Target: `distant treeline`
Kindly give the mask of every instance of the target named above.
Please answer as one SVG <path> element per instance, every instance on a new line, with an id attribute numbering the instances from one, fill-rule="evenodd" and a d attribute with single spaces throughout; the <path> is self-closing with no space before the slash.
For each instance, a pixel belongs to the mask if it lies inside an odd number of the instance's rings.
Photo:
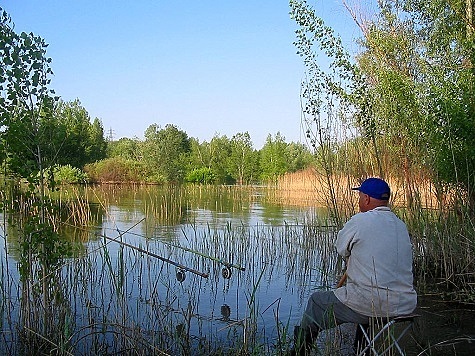
<path id="1" fill-rule="evenodd" d="M 262 149 L 255 150 L 249 132 L 238 133 L 231 137 L 215 135 L 210 142 L 200 142 L 170 123 L 162 127 L 156 124 L 150 125 L 145 132 L 145 139 L 131 138 L 122 138 L 116 141 L 105 140 L 103 125 L 97 118 L 92 121 L 87 111 L 78 100 L 67 102 L 59 100 L 51 104 L 48 110 L 41 113 L 33 128 L 27 120 L 12 120 L 3 137 L 6 171 L 23 178 L 38 174 L 39 168 L 51 173 L 47 175 L 60 183 L 99 182 L 145 183 L 190 182 L 204 184 L 245 184 L 275 181 L 280 175 L 305 168 L 313 163 L 313 155 L 303 143 L 287 143 L 281 134 L 269 135 Z M 39 156 L 42 164 L 38 165 Z"/>
<path id="2" fill-rule="evenodd" d="M 313 160 L 312 154 L 306 146 L 300 143 L 287 143 L 281 134 L 269 135 L 263 148 L 259 150 L 254 149 L 249 132 L 242 132 L 230 137 L 216 135 L 210 142 L 200 142 L 172 124 L 161 126 L 154 124 L 146 129 L 144 140 L 124 138 L 117 141 L 106 140 L 102 123 L 96 117 L 93 121 L 79 100 L 65 102 L 49 88 L 52 74 L 51 59 L 46 56 L 47 45 L 44 39 L 31 33 L 16 33 L 13 22 L 8 14 L 0 7 L 0 161 L 3 167 L 3 175 L 19 178 L 28 178 L 30 182 L 44 182 L 46 177 L 53 184 L 57 182 L 148 182 L 152 183 L 183 182 L 226 184 L 234 183 L 243 184 L 272 181 L 285 172 L 292 172 L 309 166 Z"/>
<path id="3" fill-rule="evenodd" d="M 287 143 L 284 137 L 279 133 L 273 136 L 269 134 L 263 147 L 259 150 L 254 149 L 252 141 L 248 132 L 237 133 L 230 138 L 224 135 L 217 135 L 208 142 L 191 137 L 174 125 L 168 124 L 163 128 L 153 123 L 145 132 L 145 140 L 123 138 L 117 141 L 109 141 L 105 159 L 85 166 L 85 171 L 94 181 L 133 181 L 158 183 L 169 182 L 190 182 L 206 184 L 245 184 L 274 181 L 281 175 L 287 172 L 293 172 L 307 167 L 313 163 L 313 156 L 307 147 L 300 143 Z"/>

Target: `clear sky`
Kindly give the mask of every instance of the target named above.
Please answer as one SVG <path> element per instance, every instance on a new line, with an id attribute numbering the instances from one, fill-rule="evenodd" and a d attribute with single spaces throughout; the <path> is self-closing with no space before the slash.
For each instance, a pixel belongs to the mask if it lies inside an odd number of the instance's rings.
<path id="1" fill-rule="evenodd" d="M 248 131 L 256 149 L 261 149 L 268 134 L 282 133 L 287 142 L 305 142 L 305 136 L 301 128 L 300 83 L 306 69 L 294 46 L 296 23 L 290 19 L 288 0 L 187 0 L 136 0 L 132 1 L 118 0 L 3 0 L 1 5 L 11 16 L 17 32 L 32 32 L 42 37 L 49 44 L 47 56 L 52 58 L 53 77 L 51 87 L 65 101 L 79 99 L 92 118 L 98 117 L 102 122 L 107 135 L 111 129 L 114 139 L 137 137 L 141 139 L 148 126 L 155 123 L 162 127 L 172 123 L 192 137 L 209 142 L 215 134 L 231 137 L 236 133 Z M 345 32 L 347 42 L 357 35 L 350 17 L 339 0 L 308 1 L 318 9 L 318 15 L 339 32 Z"/>

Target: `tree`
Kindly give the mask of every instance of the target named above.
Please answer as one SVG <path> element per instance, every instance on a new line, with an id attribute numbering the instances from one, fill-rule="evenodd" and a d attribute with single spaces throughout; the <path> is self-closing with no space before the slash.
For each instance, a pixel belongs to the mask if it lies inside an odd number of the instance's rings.
<path id="1" fill-rule="evenodd" d="M 475 44 L 473 11 L 475 7 L 473 0 L 453 2 L 437 1 L 433 0 L 426 3 L 422 1 L 404 2 L 404 9 L 414 21 L 414 34 L 422 48 L 418 50 L 420 71 L 423 74 L 416 78 L 419 84 L 418 98 L 424 118 L 424 131 L 427 132 L 428 156 L 434 160 L 437 176 L 445 182 L 462 187 L 469 194 L 472 207 L 475 202 L 474 182 L 475 160 Z"/>
<path id="2" fill-rule="evenodd" d="M 228 163 L 231 152 L 231 144 L 229 139 L 225 136 L 220 136 L 216 134 L 209 143 L 205 141 L 201 143 L 195 139 L 191 139 L 190 167 L 188 169 L 190 172 L 196 169 L 201 170 L 198 172 L 210 172 L 213 176 L 214 182 L 221 184 L 232 184 L 237 180 L 230 176 L 228 167 Z"/>
<path id="3" fill-rule="evenodd" d="M 210 160 L 210 167 L 216 177 L 216 182 L 223 184 L 234 184 L 237 180 L 232 176 L 228 167 L 228 161 L 231 154 L 231 142 L 226 135 L 218 136 L 220 135 L 215 135 L 211 140 L 209 144 Z"/>
<path id="4" fill-rule="evenodd" d="M 474 68 L 475 50 L 473 16 L 473 0 L 454 2 L 434 0 L 421 1 L 382 2 L 379 18 L 367 27 L 362 44 L 362 52 L 358 58 L 358 64 L 368 83 L 368 97 L 371 101 L 371 115 L 379 132 L 391 140 L 390 144 L 401 158 L 406 185 L 411 186 L 410 178 L 412 170 L 422 167 L 433 174 L 431 178 L 444 184 L 456 185 L 469 194 L 471 203 L 475 203 L 474 183 L 475 159 L 475 72 Z"/>
<path id="5" fill-rule="evenodd" d="M 258 165 L 258 154 L 253 148 L 252 142 L 249 133 L 245 132 L 246 133 L 238 133 L 232 137 L 230 144 L 231 146 L 231 150 L 229 160 L 229 171 L 237 180 L 237 184 L 250 184 L 256 177 L 256 172 Z"/>
<path id="6" fill-rule="evenodd" d="M 52 71 L 50 67 L 51 59 L 46 57 L 46 51 L 47 45 L 41 37 L 23 32 L 19 35 L 14 32 L 11 20 L 7 13 L 0 8 L 0 104 L 0 115 L 1 139 L 4 152 L 4 161 L 12 171 L 25 177 L 36 171 L 42 172 L 44 165 L 41 149 L 42 140 L 40 126 L 40 119 L 51 117 L 55 99 L 54 92 L 48 88 Z"/>
<path id="7" fill-rule="evenodd" d="M 310 166 L 314 162 L 314 158 L 312 154 L 309 150 L 307 146 L 301 143 L 292 142 L 287 145 L 286 150 L 286 154 L 288 158 L 288 172 L 295 172 L 304 169 Z"/>
<path id="8" fill-rule="evenodd" d="M 89 162 L 97 161 L 106 157 L 107 153 L 107 141 L 105 140 L 103 124 L 98 118 L 95 118 L 90 126 L 88 131 L 89 135 L 88 145 L 86 148 L 86 152 Z"/>
<path id="9" fill-rule="evenodd" d="M 69 102 L 59 101 L 54 110 L 53 119 L 46 122 L 41 122 L 41 126 L 47 139 L 44 144 L 44 150 L 52 160 L 56 158 L 54 163 L 65 165 L 69 164 L 74 167 L 81 168 L 86 164 L 105 158 L 106 156 L 107 143 L 104 137 L 104 132 L 102 124 L 97 117 L 91 124 L 91 119 L 86 109 L 81 104 L 77 98 L 75 101 Z"/>
<path id="10" fill-rule="evenodd" d="M 143 160 L 143 156 L 142 149 L 143 143 L 137 138 L 121 138 L 116 141 L 112 141 L 108 142 L 107 147 L 107 155 L 109 158 L 116 157 L 120 157 L 131 160 L 139 161 Z"/>
<path id="11" fill-rule="evenodd" d="M 209 149 L 209 144 L 204 140 L 201 144 L 198 139 L 194 138 L 190 138 L 190 155 L 189 170 L 197 169 L 203 167 L 209 168 L 210 164 Z"/>
<path id="12" fill-rule="evenodd" d="M 321 185 L 327 193 L 326 199 L 330 214 L 336 219 L 335 224 L 338 226 L 342 225 L 337 196 L 334 184 L 334 178 L 337 173 L 335 155 L 339 143 L 343 140 L 341 133 L 345 131 L 343 123 L 350 121 L 360 122 L 363 127 L 371 127 L 371 121 L 367 122 L 368 105 L 365 104 L 366 92 L 366 84 L 358 68 L 343 45 L 340 37 L 317 16 L 314 10 L 304 1 L 290 0 L 290 15 L 297 23 L 299 27 L 296 31 L 297 38 L 295 42 L 297 52 L 303 59 L 307 72 L 306 78 L 302 83 L 301 93 L 303 122 L 306 127 L 307 138 L 315 154 L 316 168 L 321 171 Z M 327 61 L 318 61 L 321 55 L 326 57 Z M 374 132 L 368 129 L 370 135 Z M 322 64 L 329 63 L 326 67 Z"/>
<path id="13" fill-rule="evenodd" d="M 408 189 L 406 195 L 410 204 L 413 199 L 410 188 L 414 186 L 414 171 L 431 172 L 434 179 L 463 187 L 464 192 L 475 193 L 473 173 L 475 166 L 474 89 L 475 85 L 473 63 L 475 49 L 473 31 L 473 1 L 448 2 L 439 0 L 425 1 L 379 1 L 380 11 L 374 22 L 363 21 L 348 7 L 353 17 L 362 30 L 361 49 L 353 61 L 331 28 L 327 27 L 306 2 L 290 0 L 291 14 L 298 24 L 296 46 L 306 65 L 308 73 L 302 87 L 303 111 L 311 144 L 316 150 L 318 161 L 328 177 L 335 173 L 334 157 L 339 145 L 347 139 L 341 136 L 347 124 L 353 125 L 371 143 L 376 161 L 376 169 L 366 174 L 390 175 L 401 180 Z M 318 58 L 320 54 L 326 55 L 330 63 L 326 68 Z"/>
<path id="14" fill-rule="evenodd" d="M 260 152 L 260 157 L 261 179 L 265 181 L 276 181 L 279 176 L 285 174 L 289 169 L 288 145 L 285 141 L 285 138 L 278 132 L 273 139 L 270 133 L 267 137 L 266 141 Z"/>
<path id="15" fill-rule="evenodd" d="M 185 173 L 185 168 L 189 160 L 188 156 L 190 151 L 190 140 L 185 132 L 178 129 L 175 125 L 167 124 L 162 130 L 157 124 L 152 124 L 147 129 L 145 133 L 144 152 L 144 158 L 150 165 L 154 169 L 160 174 L 164 176 L 167 181 L 179 182 L 183 180 Z"/>

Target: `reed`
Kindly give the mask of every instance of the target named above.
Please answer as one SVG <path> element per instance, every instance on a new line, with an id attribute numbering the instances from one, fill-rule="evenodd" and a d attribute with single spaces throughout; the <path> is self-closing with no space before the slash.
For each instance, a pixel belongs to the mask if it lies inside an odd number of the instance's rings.
<path id="1" fill-rule="evenodd" d="M 380 164 L 384 165 L 385 177 L 392 189 L 391 203 L 395 212 L 407 223 L 414 247 L 415 273 L 419 289 L 442 294 L 465 303 L 473 303 L 475 299 L 475 258 L 475 232 L 472 212 L 469 203 L 470 197 L 459 186 L 440 183 L 421 167 L 409 167 L 402 165 L 402 170 L 394 165 L 401 160 L 391 152 L 385 151 L 384 145 L 380 152 Z M 357 195 L 351 192 L 350 188 L 356 186 L 367 176 L 380 175 L 374 171 L 377 163 L 375 158 L 361 152 L 362 147 L 356 145 L 331 157 L 334 165 L 348 171 L 334 171 L 330 177 L 323 177 L 321 170 L 314 169 L 285 175 L 277 183 L 275 197 L 286 204 L 295 204 L 325 206 L 329 203 L 330 195 L 325 181 L 332 182 L 332 194 L 337 198 L 338 216 L 330 216 L 337 227 L 355 213 Z M 353 166 L 342 162 L 357 162 Z"/>
<path id="2" fill-rule="evenodd" d="M 222 229 L 209 226 L 204 229 L 195 225 L 193 236 L 185 236 L 184 241 L 190 242 L 186 250 L 146 238 L 141 249 L 153 253 L 145 254 L 121 244 L 116 244 L 108 239 L 98 238 L 94 229 L 89 230 L 88 251 L 66 260 L 62 267 L 52 275 L 57 282 L 49 285 L 48 295 L 55 295 L 49 303 L 34 303 L 45 299 L 32 298 L 46 291 L 36 288 L 42 284 L 32 274 L 30 279 L 16 280 L 14 284 L 24 286 L 18 300 L 24 300 L 19 309 L 11 308 L 14 304 L 4 303 L 5 308 L 14 316 L 9 319 L 2 313 L 2 321 L 14 331 L 17 327 L 19 320 L 23 320 L 21 333 L 5 334 L 5 327 L 1 336 L 5 339 L 1 352 L 21 353 L 77 354 L 123 352 L 134 354 L 194 354 L 227 353 L 231 350 L 262 350 L 264 344 L 256 325 L 259 319 L 260 305 L 256 293 L 264 270 L 266 278 L 270 278 L 271 260 L 256 260 L 252 249 L 248 249 L 249 244 L 256 246 L 266 239 L 258 253 L 275 255 L 283 243 L 288 244 L 293 243 L 289 235 L 299 235 L 290 225 L 285 227 L 286 242 L 275 244 L 280 238 L 278 230 L 260 226 L 235 225 L 228 224 Z M 211 262 L 213 297 L 218 299 L 219 285 L 222 281 L 220 258 L 246 266 L 246 271 L 236 269 L 233 276 L 240 283 L 254 280 L 255 285 L 249 290 L 247 306 L 236 322 L 225 323 L 225 335 L 216 335 L 213 331 L 215 319 L 200 315 L 199 306 L 204 287 L 202 280 L 188 276 L 183 284 L 174 279 L 175 271 L 170 265 L 154 260 L 153 252 L 199 268 L 209 268 L 210 262 L 199 255 L 189 259 L 191 249 L 220 257 Z M 14 283 L 1 283 L 4 294 L 13 296 Z M 243 192 L 226 189 L 225 194 L 242 197 Z M 12 282 L 13 277 L 7 275 L 6 280 Z M 121 235 L 119 240 L 125 242 L 126 237 Z M 189 194 L 203 193 L 195 190 Z M 66 218 L 68 225 L 73 220 Z M 63 204 L 67 200 L 63 194 Z M 88 225 L 94 225 L 92 220 Z"/>
<path id="3" fill-rule="evenodd" d="M 290 305 L 280 291 L 276 294 L 274 287 L 277 283 L 284 292 L 289 289 L 298 300 L 297 305 L 306 303 L 308 292 L 315 288 L 331 288 L 341 273 L 341 262 L 337 259 L 333 246 L 337 229 L 331 217 L 316 209 L 309 209 L 303 220 L 271 224 L 253 223 L 246 213 L 263 192 L 255 187 L 240 188 L 228 187 L 222 188 L 184 187 L 180 193 L 172 187 L 170 192 L 162 191 L 163 187 L 146 187 L 121 190 L 117 187 L 89 187 L 79 194 L 90 196 L 89 204 L 101 207 L 98 214 L 85 214 L 88 220 L 84 226 L 76 226 L 83 241 L 73 257 L 64 257 L 61 265 L 50 271 L 47 289 L 38 273 L 31 273 L 29 279 L 21 279 L 12 266 L 11 255 L 2 255 L 1 293 L 11 299 L 3 299 L 0 308 L 2 324 L 0 353 L 99 354 L 119 353 L 196 355 L 249 353 L 260 354 L 278 354 L 290 348 L 293 326 L 301 316 L 296 305 Z M 150 205 L 175 199 L 182 202 L 165 205 L 173 211 L 182 211 L 188 223 L 182 221 L 179 228 L 175 225 L 176 217 L 173 212 L 164 214 L 155 211 Z M 338 330 L 324 335 L 322 350 L 336 350 L 339 334 Z M 199 214 L 192 215 L 203 206 L 215 209 L 217 217 L 204 224 Z M 208 274 L 210 278 L 202 278 L 164 261 L 169 260 Z M 233 209 L 242 210 L 243 220 L 230 219 L 226 212 Z M 260 203 L 269 204 L 278 200 L 274 190 Z M 78 200 L 76 194 L 62 192 L 63 203 L 69 199 Z M 10 251 L 16 244 L 13 233 L 8 237 Z M 230 278 L 224 278 L 223 270 L 227 266 L 231 272 Z M 114 219 L 118 210 L 123 218 L 120 223 Z M 184 273 L 185 279 L 177 280 L 178 272 Z M 148 208 L 140 207 L 139 201 L 146 201 Z M 64 223 L 59 230 L 67 231 Z M 12 231 L 8 223 L 5 231 Z M 65 219 L 70 226 L 72 219 Z"/>

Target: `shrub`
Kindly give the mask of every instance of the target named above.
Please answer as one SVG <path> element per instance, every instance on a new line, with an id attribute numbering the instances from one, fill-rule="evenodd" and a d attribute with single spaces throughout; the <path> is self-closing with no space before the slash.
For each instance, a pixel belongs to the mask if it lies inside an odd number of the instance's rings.
<path id="1" fill-rule="evenodd" d="M 144 182 L 157 184 L 162 184 L 166 183 L 166 179 L 162 174 L 158 173 L 153 173 L 148 175 L 147 175 Z"/>
<path id="2" fill-rule="evenodd" d="M 54 165 L 51 170 L 56 184 L 72 184 L 87 183 L 89 180 L 88 175 L 80 169 L 76 167 L 71 167 L 73 166 L 69 165 Z"/>
<path id="3" fill-rule="evenodd" d="M 209 168 L 202 167 L 204 168 L 195 169 L 191 171 L 187 174 L 185 178 L 187 182 L 203 184 L 213 184 L 216 180 L 216 175 L 212 172 L 213 171 Z"/>
<path id="4" fill-rule="evenodd" d="M 147 181 L 148 173 L 143 163 L 119 157 L 113 157 L 92 163 L 85 166 L 84 169 L 94 182 L 142 182 Z"/>

